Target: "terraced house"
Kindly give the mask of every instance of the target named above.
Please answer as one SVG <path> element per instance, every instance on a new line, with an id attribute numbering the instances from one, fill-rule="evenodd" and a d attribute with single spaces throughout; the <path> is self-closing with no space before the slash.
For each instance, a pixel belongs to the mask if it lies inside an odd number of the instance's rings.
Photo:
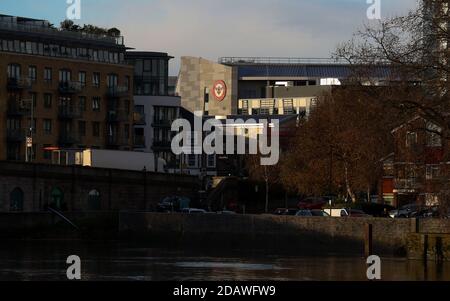
<path id="1" fill-rule="evenodd" d="M 101 35 L 55 28 L 48 21 L 10 16 L 0 15 L 0 160 L 7 160 L 50 163 L 52 159 L 52 151 L 60 149 L 79 149 L 92 148 L 128 150 L 132 148 L 133 112 L 133 67 L 126 64 L 125 59 L 126 48 L 122 37 L 117 35 Z"/>

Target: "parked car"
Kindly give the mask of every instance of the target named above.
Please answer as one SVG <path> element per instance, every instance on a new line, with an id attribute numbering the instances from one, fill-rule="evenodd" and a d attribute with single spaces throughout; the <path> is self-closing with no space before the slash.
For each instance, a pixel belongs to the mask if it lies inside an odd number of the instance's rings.
<path id="1" fill-rule="evenodd" d="M 421 206 L 413 203 L 412 204 L 408 204 L 403 206 L 399 209 L 397 210 L 393 210 L 389 212 L 389 216 L 392 218 L 407 218 L 411 217 L 412 214 L 417 212 L 421 210 Z"/>
<path id="2" fill-rule="evenodd" d="M 292 216 L 295 216 L 298 211 L 298 209 L 294 208 L 279 208 L 275 210 L 274 215 Z"/>
<path id="3" fill-rule="evenodd" d="M 206 210 L 193 208 L 184 208 L 181 212 L 185 214 L 207 214 L 208 212 Z"/>
<path id="4" fill-rule="evenodd" d="M 410 216 L 410 217 L 415 218 L 437 218 L 441 217 L 441 214 L 438 206 L 433 206 L 435 207 L 422 208 L 416 212 L 412 213 Z"/>
<path id="5" fill-rule="evenodd" d="M 237 213 L 233 211 L 224 210 L 226 211 L 221 211 L 217 212 L 217 214 L 230 215 L 236 215 Z"/>
<path id="6" fill-rule="evenodd" d="M 313 215 L 311 211 L 312 210 L 299 210 L 296 214 L 296 216 L 303 217 L 312 217 Z"/>
<path id="7" fill-rule="evenodd" d="M 331 216 L 334 217 L 372 217 L 364 212 L 365 211 L 360 210 L 343 208 L 344 209 L 325 209 L 324 212 L 325 212 Z"/>
<path id="8" fill-rule="evenodd" d="M 326 205 L 328 204 L 328 199 L 321 197 L 322 198 L 318 198 L 310 197 L 312 198 L 307 198 L 300 201 L 298 204 L 299 209 L 305 209 L 309 210 L 316 209 L 321 209 Z"/>
<path id="9" fill-rule="evenodd" d="M 322 210 L 311 210 L 312 216 L 321 217 L 330 217 L 330 215 L 326 212 Z"/>
<path id="10" fill-rule="evenodd" d="M 183 210 L 185 208 L 189 208 L 191 201 L 189 198 L 180 196 L 168 196 L 170 197 L 166 197 L 158 204 L 157 209 L 158 212 L 166 213 L 175 212 L 179 212 Z"/>

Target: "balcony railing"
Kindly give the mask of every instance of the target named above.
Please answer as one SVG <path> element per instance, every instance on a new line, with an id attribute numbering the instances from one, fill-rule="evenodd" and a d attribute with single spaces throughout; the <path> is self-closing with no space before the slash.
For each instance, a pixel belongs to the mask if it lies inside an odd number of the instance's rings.
<path id="1" fill-rule="evenodd" d="M 7 129 L 7 140 L 10 142 L 24 142 L 26 138 L 26 132 L 28 132 L 24 129 Z"/>
<path id="2" fill-rule="evenodd" d="M 111 110 L 107 112 L 107 116 L 106 117 L 107 121 L 111 123 L 122 122 L 126 122 L 131 120 L 131 117 L 129 113 L 125 111 L 119 110 Z"/>
<path id="3" fill-rule="evenodd" d="M 7 83 L 7 89 L 10 90 L 28 90 L 32 88 L 32 81 L 28 78 L 23 79 L 19 78 L 8 78 Z"/>
<path id="4" fill-rule="evenodd" d="M 114 98 L 126 97 L 126 96 L 130 95 L 130 89 L 126 86 L 117 86 L 113 87 L 108 87 L 106 94 L 107 97 Z"/>
<path id="5" fill-rule="evenodd" d="M 152 126 L 157 127 L 166 127 L 170 128 L 172 126 L 173 120 L 165 119 L 157 119 L 155 118 L 152 124 Z"/>
<path id="6" fill-rule="evenodd" d="M 419 189 L 421 185 L 420 184 L 419 180 L 415 178 L 412 178 L 408 179 L 396 179 L 395 182 L 395 188 L 396 190 L 405 191 L 413 191 Z"/>
<path id="7" fill-rule="evenodd" d="M 158 140 L 154 139 L 153 141 L 152 148 L 157 149 L 171 149 L 171 145 L 172 143 L 171 141 L 163 140 Z"/>
<path id="8" fill-rule="evenodd" d="M 312 64 L 316 65 L 327 64 L 337 64 L 344 65 L 349 63 L 344 60 L 337 59 L 331 58 L 309 58 L 271 57 L 223 57 L 219 59 L 219 63 L 227 65 L 237 65 L 260 64 Z"/>
<path id="9" fill-rule="evenodd" d="M 124 137 L 113 135 L 108 135 L 106 138 L 106 142 L 109 147 L 115 147 L 128 146 L 130 143 L 129 139 L 124 138 Z"/>
<path id="10" fill-rule="evenodd" d="M 82 83 L 74 81 L 64 81 L 59 83 L 58 89 L 61 94 L 74 94 L 79 93 L 83 90 L 84 86 L 83 87 Z"/>
<path id="11" fill-rule="evenodd" d="M 18 32 L 28 32 L 33 33 L 38 35 L 40 34 L 50 36 L 57 38 L 66 38 L 77 39 L 81 41 L 89 40 L 108 44 L 112 44 L 121 46 L 124 45 L 124 40 L 123 36 L 112 36 L 104 34 L 94 34 L 78 31 L 72 31 L 54 28 L 48 26 L 27 24 L 21 24 L 16 22 L 12 22 L 0 21 L 0 29 L 9 31 Z"/>
<path id="12" fill-rule="evenodd" d="M 59 137 L 58 141 L 60 146 L 72 146 L 72 145 L 80 143 L 81 141 L 80 136 L 75 133 L 63 133 L 59 135 Z"/>
<path id="13" fill-rule="evenodd" d="M 61 119 L 74 119 L 81 118 L 82 116 L 82 112 L 79 108 L 71 106 L 60 106 L 59 109 L 58 113 L 58 117 Z"/>
<path id="14" fill-rule="evenodd" d="M 7 114 L 10 116 L 22 116 L 30 114 L 31 110 L 32 109 L 24 104 L 24 103 L 20 101 L 12 100 L 13 101 L 8 101 Z"/>

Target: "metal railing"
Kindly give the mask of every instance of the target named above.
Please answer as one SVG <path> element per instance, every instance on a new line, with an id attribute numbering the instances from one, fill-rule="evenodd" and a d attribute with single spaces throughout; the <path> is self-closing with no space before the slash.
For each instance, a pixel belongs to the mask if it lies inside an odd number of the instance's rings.
<path id="1" fill-rule="evenodd" d="M 64 146 L 71 145 L 75 144 L 80 143 L 81 140 L 79 135 L 75 133 L 63 133 L 59 135 L 59 140 L 58 138 L 59 145 Z"/>
<path id="2" fill-rule="evenodd" d="M 31 106 L 26 106 L 23 101 L 13 100 L 9 100 L 11 101 L 8 101 L 7 111 L 7 115 L 12 116 L 21 116 L 26 115 L 31 113 Z"/>
<path id="3" fill-rule="evenodd" d="M 24 129 L 7 129 L 7 140 L 11 142 L 21 142 L 25 141 L 27 131 Z"/>
<path id="4" fill-rule="evenodd" d="M 419 183 L 418 179 L 414 178 L 409 178 L 411 179 L 395 179 L 395 187 L 396 189 L 407 190 L 413 190 L 418 188 L 419 187 Z"/>
<path id="5" fill-rule="evenodd" d="M 152 145 L 153 148 L 162 149 L 170 149 L 171 147 L 172 142 L 170 141 L 164 140 L 160 140 L 154 139 Z"/>
<path id="6" fill-rule="evenodd" d="M 82 116 L 82 111 L 77 107 L 71 106 L 67 106 L 61 105 L 63 106 L 59 106 L 58 115 L 59 118 L 64 119 L 72 119 L 81 118 Z"/>
<path id="7" fill-rule="evenodd" d="M 108 146 L 118 147 L 123 146 L 128 146 L 130 142 L 129 139 L 120 136 L 114 135 L 107 135 L 106 138 L 106 142 Z"/>
<path id="8" fill-rule="evenodd" d="M 152 125 L 152 126 L 157 127 L 171 127 L 174 120 L 166 119 L 162 119 L 154 118 Z"/>
<path id="9" fill-rule="evenodd" d="M 62 81 L 64 82 L 60 82 L 58 88 L 59 92 L 63 94 L 73 94 L 81 92 L 83 90 L 84 86 L 82 83 L 74 81 Z"/>
<path id="10" fill-rule="evenodd" d="M 107 97 L 122 97 L 130 95 L 130 89 L 126 86 L 117 86 L 113 87 L 108 87 L 106 94 Z"/>
<path id="11" fill-rule="evenodd" d="M 7 81 L 7 89 L 12 90 L 16 90 L 31 89 L 32 85 L 32 83 L 31 79 L 27 78 L 8 78 Z"/>
<path id="12" fill-rule="evenodd" d="M 337 64 L 344 65 L 349 63 L 345 60 L 330 58 L 304 58 L 282 57 L 222 57 L 217 61 L 221 64 L 230 65 L 238 65 L 261 64 Z"/>
<path id="13" fill-rule="evenodd" d="M 124 36 L 118 36 L 116 37 L 105 34 L 96 34 L 88 33 L 80 31 L 72 31 L 61 29 L 54 28 L 44 25 L 46 24 L 38 25 L 24 24 L 20 24 L 16 22 L 12 22 L 0 21 L 0 29 L 9 31 L 18 32 L 28 32 L 38 34 L 42 34 L 53 37 L 58 38 L 69 38 L 81 40 L 90 40 L 110 44 L 120 45 L 118 46 L 124 45 Z"/>
<path id="14" fill-rule="evenodd" d="M 131 116 L 129 115 L 132 114 L 122 110 L 109 110 L 107 113 L 107 114 L 106 118 L 108 122 L 126 122 L 131 120 Z"/>

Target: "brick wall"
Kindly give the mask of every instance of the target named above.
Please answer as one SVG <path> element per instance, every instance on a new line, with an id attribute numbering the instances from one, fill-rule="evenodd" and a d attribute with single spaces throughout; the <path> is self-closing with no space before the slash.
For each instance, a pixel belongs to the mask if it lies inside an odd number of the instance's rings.
<path id="1" fill-rule="evenodd" d="M 84 211 L 91 210 L 89 206 L 89 193 L 94 190 L 99 192 L 100 210 L 106 211 L 129 210 L 145 210 L 153 208 L 163 197 L 171 195 L 196 196 L 198 178 L 194 177 L 164 174 L 78 167 L 70 167 L 49 165 L 6 162 L 0 162 L 0 212 L 8 212 L 11 208 L 11 194 L 16 189 L 20 189 L 23 193 L 23 212 L 34 212 L 43 210 L 51 201 L 53 189 L 59 189 L 63 194 L 63 200 L 69 211 Z"/>

